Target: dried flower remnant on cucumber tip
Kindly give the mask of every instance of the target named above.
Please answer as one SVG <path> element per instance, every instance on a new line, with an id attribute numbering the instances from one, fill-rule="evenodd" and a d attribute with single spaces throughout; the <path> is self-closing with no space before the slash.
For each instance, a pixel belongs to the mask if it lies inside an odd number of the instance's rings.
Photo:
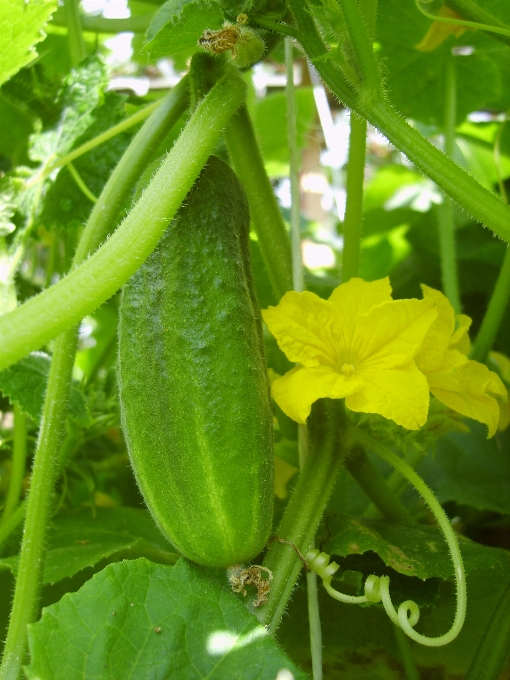
<path id="1" fill-rule="evenodd" d="M 207 51 L 214 55 L 219 55 L 230 50 L 232 60 L 241 68 L 247 67 L 259 60 L 264 52 L 265 46 L 263 40 L 251 29 L 245 26 L 248 19 L 247 14 L 240 14 L 237 18 L 237 25 L 225 20 L 221 29 L 217 30 L 206 29 L 198 40 L 198 45 Z"/>

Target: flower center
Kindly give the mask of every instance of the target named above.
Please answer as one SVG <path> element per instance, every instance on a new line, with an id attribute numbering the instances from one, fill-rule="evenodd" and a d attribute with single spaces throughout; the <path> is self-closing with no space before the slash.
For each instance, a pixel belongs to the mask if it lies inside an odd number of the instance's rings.
<path id="1" fill-rule="evenodd" d="M 344 363 L 340 369 L 342 373 L 346 376 L 348 376 L 352 375 L 355 371 L 356 370 L 354 365 L 350 364 Z"/>

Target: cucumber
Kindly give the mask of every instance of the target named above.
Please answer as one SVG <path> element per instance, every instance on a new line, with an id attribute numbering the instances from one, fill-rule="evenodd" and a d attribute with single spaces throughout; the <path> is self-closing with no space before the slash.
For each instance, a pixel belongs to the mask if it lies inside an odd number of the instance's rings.
<path id="1" fill-rule="evenodd" d="M 273 480 L 272 415 L 259 309 L 255 297 L 249 259 L 249 212 L 244 190 L 231 167 L 213 155 L 152 255 L 124 287 L 120 309 L 118 369 L 122 424 L 134 473 L 146 503 L 161 531 L 184 556 L 204 566 L 225 567 L 248 561 L 260 552 L 269 537 L 272 519 Z"/>

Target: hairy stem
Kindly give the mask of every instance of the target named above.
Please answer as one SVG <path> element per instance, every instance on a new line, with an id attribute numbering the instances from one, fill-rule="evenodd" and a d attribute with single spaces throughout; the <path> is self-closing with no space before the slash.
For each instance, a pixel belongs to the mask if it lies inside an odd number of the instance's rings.
<path id="1" fill-rule="evenodd" d="M 431 144 L 416 130 L 409 125 L 382 97 L 372 100 L 358 96 L 348 85 L 340 72 L 327 57 L 327 51 L 307 9 L 300 0 L 286 0 L 299 28 L 299 39 L 303 48 L 330 90 L 346 104 L 379 130 L 416 165 L 418 169 L 428 176 L 446 193 L 475 218 L 503 239 L 510 241 L 510 210 L 498 197 L 481 186 L 477 181 Z"/>
<path id="2" fill-rule="evenodd" d="M 292 260 L 290 243 L 280 210 L 270 181 L 267 175 L 249 115 L 246 107 L 241 107 L 237 114 L 233 116 L 224 132 L 233 166 L 247 193 L 252 222 L 273 289 L 278 300 L 288 291 L 292 289 Z"/>
<path id="3" fill-rule="evenodd" d="M 407 480 L 397 471 L 395 469 L 385 481 L 387 486 L 394 495 L 395 497 L 399 498 L 407 484 Z M 426 453 L 421 447 L 417 446 L 412 448 L 406 455 L 404 459 L 407 465 L 414 469 L 423 459 L 426 455 Z M 373 502 L 364 512 L 362 516 L 369 518 L 377 518 L 381 516 L 381 514 Z"/>
<path id="4" fill-rule="evenodd" d="M 374 55 L 372 42 L 369 38 L 368 31 L 368 27 L 364 20 L 361 9 L 356 0 L 339 0 L 353 49 L 362 79 L 362 91 L 365 98 L 379 98 L 382 93 L 382 85 L 377 63 Z"/>
<path id="5" fill-rule="evenodd" d="M 26 628 L 37 616 L 44 566 L 44 545 L 53 489 L 54 473 L 67 405 L 70 381 L 74 362 L 77 340 L 76 334 L 73 328 L 57 339 L 50 371 L 37 450 L 35 455 L 17 578 L 8 630 L 0 672 L 0 680 L 18 680 L 25 659 L 26 645 Z"/>
<path id="6" fill-rule="evenodd" d="M 337 400 L 321 399 L 314 404 L 308 420 L 309 440 L 309 455 L 276 533 L 278 537 L 294 544 L 302 554 L 306 553 L 315 534 L 327 502 L 333 488 L 345 454 L 345 448 L 342 441 L 344 417 L 343 404 Z M 271 545 L 263 564 L 273 572 L 273 580 L 268 601 L 257 614 L 260 621 L 273 633 L 278 627 L 301 569 L 303 565 L 292 546 L 274 541 Z"/>
<path id="7" fill-rule="evenodd" d="M 59 282 L 0 319 L 0 368 L 4 368 L 74 325 L 114 294 L 136 270 L 152 251 L 191 187 L 213 149 L 219 134 L 244 99 L 246 85 L 237 75 L 232 73 L 221 79 L 199 105 L 186 127 L 151 182 L 129 214 L 111 237 L 90 257 Z M 82 257 L 90 250 L 86 229 L 77 253 Z M 50 317 L 47 313 L 48 308 L 53 311 Z"/>
<path id="8" fill-rule="evenodd" d="M 26 645 L 26 627 L 36 616 L 44 562 L 44 545 L 45 531 L 58 461 L 62 430 L 66 413 L 69 388 L 76 350 L 77 334 L 75 328 L 70 328 L 57 339 L 51 367 L 44 409 L 43 426 L 35 456 L 31 489 L 27 506 L 27 517 L 20 559 L 20 564 L 4 657 L 0 671 L 1 680 L 17 680 L 23 663 Z M 145 196 L 149 194 L 149 206 L 156 207 L 156 219 L 161 222 L 167 210 L 171 212 L 175 204 L 161 206 L 158 215 L 156 198 L 164 202 L 168 194 L 180 204 L 210 154 L 227 119 L 220 115 L 216 117 L 208 110 L 211 104 L 221 111 L 217 99 L 213 96 L 198 109 L 180 139 L 181 147 L 177 144 L 167 157 L 167 172 L 173 169 L 180 178 L 176 191 L 172 194 L 168 187 L 171 183 L 164 174 L 155 197 L 148 187 Z M 157 146 L 168 130 L 168 119 L 155 116 L 155 120 L 149 120 L 130 145 L 112 176 L 116 175 L 116 189 L 108 183 L 102 193 L 110 191 L 110 198 L 117 207 L 123 203 Z M 99 213 L 92 213 L 75 256 L 74 264 L 78 265 L 91 252 L 97 248 L 109 230 L 113 229 L 115 222 L 104 223 L 111 215 L 106 209 Z M 227 78 L 214 89 L 217 97 L 226 102 L 231 116 L 244 97 L 245 87 L 236 77 L 233 83 Z M 132 175 L 130 163 L 137 163 Z M 151 222 L 146 218 L 141 229 Z"/>

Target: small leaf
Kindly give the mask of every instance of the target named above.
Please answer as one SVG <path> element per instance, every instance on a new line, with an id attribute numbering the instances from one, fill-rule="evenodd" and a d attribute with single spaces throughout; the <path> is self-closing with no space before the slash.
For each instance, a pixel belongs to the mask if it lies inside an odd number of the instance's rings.
<path id="1" fill-rule="evenodd" d="M 51 363 L 51 359 L 47 354 L 40 352 L 34 352 L 0 373 L 0 391 L 12 401 L 18 403 L 23 412 L 27 414 L 39 425 Z M 81 422 L 86 423 L 88 419 L 84 399 L 77 386 L 73 383 L 70 390 L 69 407 L 70 414 Z"/>
<path id="2" fill-rule="evenodd" d="M 56 9 L 58 4 L 56 0 L 3 0 L 0 16 L 0 34 L 2 38 L 2 48 L 0 54 L 0 84 L 4 82 L 24 66 L 34 59 L 38 55 L 33 46 L 45 37 L 42 28 Z"/>
<path id="3" fill-rule="evenodd" d="M 141 678 L 148 680 L 220 680 L 239 678 L 246 680 L 274 680 L 282 669 L 287 669 L 295 680 L 303 680 L 306 676 L 294 666 L 259 622 L 232 594 L 204 575 L 200 568 L 182 559 L 173 567 L 157 565 L 142 559 L 112 564 L 95 576 L 76 593 L 65 595 L 59 603 L 45 609 L 39 622 L 31 626 L 29 632 L 31 663 L 25 671 L 29 680 L 82 680 L 86 678 Z"/>
<path id="4" fill-rule="evenodd" d="M 179 556 L 162 535 L 148 512 L 132 508 L 96 508 L 93 515 L 91 508 L 63 513 L 54 520 L 49 536 L 49 548 L 46 554 L 44 577 L 43 584 L 54 584 L 77 573 L 83 569 L 94 566 L 105 559 L 132 559 L 144 556 L 156 562 L 166 564 L 174 564 Z M 16 556 L 0 559 L 0 565 L 7 565 L 16 576 L 20 558 Z"/>
<path id="5" fill-rule="evenodd" d="M 143 50 L 149 54 L 151 59 L 157 59 L 163 57 L 171 57 L 182 61 L 198 50 L 197 43 L 204 30 L 209 29 L 219 29 L 223 22 L 220 6 L 214 2 L 200 2 L 193 0 L 186 2 L 170 0 L 170 2 L 165 3 L 155 17 L 148 31 L 149 42 L 145 46 Z M 163 19 L 166 23 L 162 23 Z"/>

